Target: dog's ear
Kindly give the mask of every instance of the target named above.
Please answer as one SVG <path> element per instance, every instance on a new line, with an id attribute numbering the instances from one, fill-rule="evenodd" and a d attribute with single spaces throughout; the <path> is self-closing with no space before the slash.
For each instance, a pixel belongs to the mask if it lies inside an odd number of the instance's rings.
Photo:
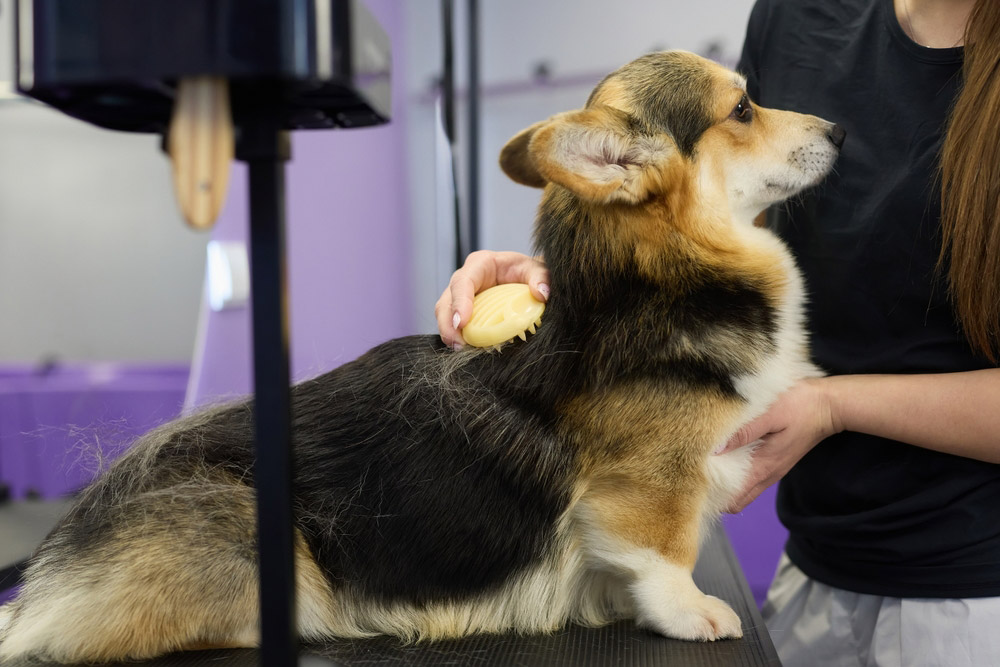
<path id="1" fill-rule="evenodd" d="M 506 143 L 500 153 L 500 164 L 503 171 L 514 181 L 525 186 L 540 188 L 544 187 L 547 181 L 539 172 L 534 163 L 529 151 L 529 145 L 536 132 L 551 121 L 541 121 L 520 132 Z"/>
<path id="2" fill-rule="evenodd" d="M 549 182 L 562 185 L 584 199 L 604 203 L 615 201 L 634 203 L 642 201 L 661 186 L 661 169 L 676 152 L 670 139 L 664 135 L 654 135 L 638 131 L 636 123 L 623 111 L 605 106 L 595 106 L 583 110 L 564 113 L 532 126 L 518 134 L 507 143 L 501 152 L 500 163 L 506 174 L 516 182 L 534 187 L 542 187 Z"/>

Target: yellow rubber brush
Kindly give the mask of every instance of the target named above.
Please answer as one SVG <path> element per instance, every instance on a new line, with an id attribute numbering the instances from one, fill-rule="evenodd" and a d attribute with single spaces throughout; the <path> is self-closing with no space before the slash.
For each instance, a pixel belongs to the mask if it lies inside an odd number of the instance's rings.
<path id="1" fill-rule="evenodd" d="M 462 331 L 463 339 L 471 346 L 499 350 L 504 343 L 512 341 L 516 337 L 526 340 L 526 333 L 535 333 L 536 327 L 540 326 L 545 304 L 535 299 L 526 284 L 506 284 L 492 287 L 475 296 L 472 316 Z"/>

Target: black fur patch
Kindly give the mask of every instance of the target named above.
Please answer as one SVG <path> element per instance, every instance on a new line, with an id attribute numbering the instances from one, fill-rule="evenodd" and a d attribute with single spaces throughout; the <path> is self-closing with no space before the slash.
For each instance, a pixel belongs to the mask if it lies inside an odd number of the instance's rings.
<path id="1" fill-rule="evenodd" d="M 438 599 L 458 599 L 490 590 L 544 556 L 553 536 L 556 520 L 566 507 L 574 456 L 554 436 L 553 426 L 529 408 L 531 398 L 485 374 L 476 358 L 463 365 L 434 336 L 402 338 L 379 346 L 357 360 L 295 389 L 296 493 L 299 521 L 318 561 L 335 586 L 347 586 L 368 598 L 422 602 Z"/>
<path id="2" fill-rule="evenodd" d="M 574 455 L 555 437 L 554 422 L 532 407 L 532 399 L 499 373 L 489 374 L 501 357 L 470 352 L 464 361 L 432 335 L 389 340 L 355 361 L 292 388 L 295 521 L 333 587 L 372 601 L 426 603 L 438 600 L 460 600 L 491 590 L 542 559 L 553 539 L 556 521 L 567 506 Z M 140 525 L 149 511 L 169 518 L 173 486 L 197 479 L 224 484 L 253 483 L 252 403 L 240 403 L 177 422 L 137 443 L 134 453 L 150 451 L 149 465 L 137 466 L 135 457 L 120 461 L 90 487 L 44 548 L 60 551 L 70 547 L 78 555 L 113 547 L 122 526 Z M 200 523 L 207 546 L 224 534 L 218 545 L 233 548 L 233 517 L 224 511 L 224 493 L 217 507 L 186 511 L 172 520 Z M 256 559 L 252 524 L 245 533 L 245 557 Z M 223 524 L 213 527 L 214 516 Z"/>
<path id="3" fill-rule="evenodd" d="M 682 253 L 664 252 L 665 270 L 674 274 L 669 284 L 659 284 L 646 277 L 620 248 L 604 247 L 585 229 L 597 223 L 590 219 L 586 207 L 569 195 L 548 197 L 541 206 L 536 231 L 536 244 L 550 268 L 552 295 L 546 308 L 545 323 L 558 322 L 550 330 L 569 332 L 559 344 L 544 342 L 554 349 L 573 349 L 578 357 L 571 362 L 580 376 L 575 385 L 591 389 L 627 376 L 657 375 L 694 386 L 713 387 L 725 394 L 734 394 L 731 377 L 754 371 L 762 355 L 775 349 L 776 310 L 759 285 L 733 274 L 716 274 L 694 264 Z M 544 325 L 535 337 L 546 341 Z M 612 256 L 619 258 L 620 265 L 613 266 Z"/>

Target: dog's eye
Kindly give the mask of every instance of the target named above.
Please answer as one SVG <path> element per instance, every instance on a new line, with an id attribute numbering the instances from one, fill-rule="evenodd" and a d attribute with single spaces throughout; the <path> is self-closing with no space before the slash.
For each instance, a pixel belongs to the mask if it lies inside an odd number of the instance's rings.
<path id="1" fill-rule="evenodd" d="M 744 95 L 732 112 L 731 117 L 740 122 L 744 123 L 748 123 L 751 121 L 753 113 L 752 107 L 746 95 Z"/>

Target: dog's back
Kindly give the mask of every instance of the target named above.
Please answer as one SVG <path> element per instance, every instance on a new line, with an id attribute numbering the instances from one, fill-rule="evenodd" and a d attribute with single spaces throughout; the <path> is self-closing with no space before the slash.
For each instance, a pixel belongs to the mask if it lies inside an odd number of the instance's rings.
<path id="1" fill-rule="evenodd" d="M 408 638 L 453 636 L 470 623 L 499 630 L 517 624 L 517 609 L 472 621 L 484 592 L 512 587 L 551 557 L 557 522 L 569 503 L 574 458 L 551 425 L 520 404 L 521 398 L 487 386 L 475 361 L 449 353 L 435 337 L 417 336 L 386 342 L 355 361 L 293 388 L 296 535 L 300 588 L 299 622 L 305 637 L 354 636 L 391 632 Z M 53 658 L 66 661 L 150 656 L 187 647 L 254 643 L 258 614 L 251 404 L 240 403 L 175 422 L 143 438 L 88 489 L 35 555 L 1 650 L 8 655 L 41 645 Z"/>

